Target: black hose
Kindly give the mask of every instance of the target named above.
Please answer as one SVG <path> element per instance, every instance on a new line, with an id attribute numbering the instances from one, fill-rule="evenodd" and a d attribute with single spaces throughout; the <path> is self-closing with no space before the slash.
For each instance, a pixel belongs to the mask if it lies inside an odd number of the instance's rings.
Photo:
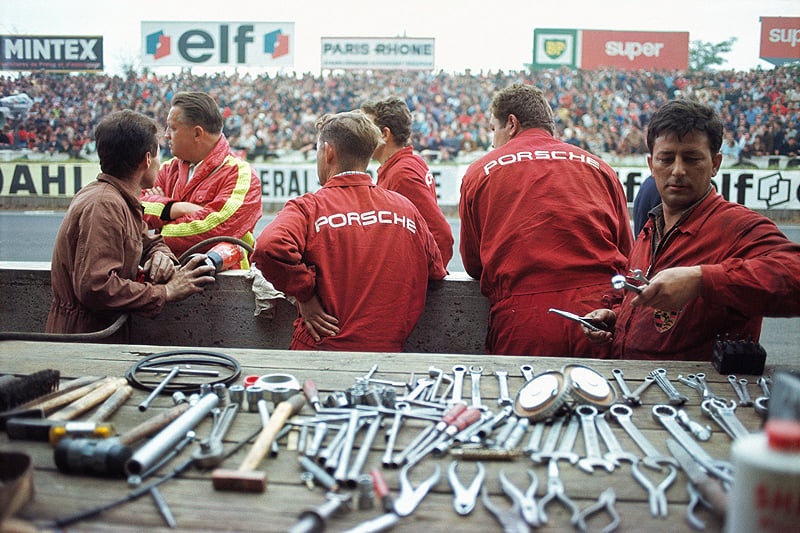
<path id="1" fill-rule="evenodd" d="M 160 381 L 152 385 L 141 381 L 136 375 L 140 368 L 145 367 L 171 368 L 182 365 L 219 366 L 230 370 L 232 375 L 208 382 L 212 386 L 218 383 L 229 385 L 237 381 L 241 373 L 241 368 L 237 360 L 232 357 L 222 353 L 198 350 L 176 350 L 152 354 L 138 361 L 127 371 L 125 377 L 130 385 L 140 390 L 151 391 L 158 385 Z M 200 390 L 200 383 L 176 383 L 171 381 L 162 389 L 162 393 L 187 392 L 196 392 Z M 173 357 L 184 355 L 206 356 L 204 357 Z"/>
<path id="2" fill-rule="evenodd" d="M 225 242 L 238 245 L 245 249 L 250 254 L 254 253 L 254 248 L 242 240 L 234 237 L 226 236 L 216 236 L 204 240 L 194 245 L 184 252 L 179 258 L 179 262 L 183 265 L 189 258 L 193 254 L 209 245 L 221 242 Z"/>
<path id="3" fill-rule="evenodd" d="M 30 332 L 0 332 L 0 341 L 7 340 L 38 341 L 61 342 L 77 342 L 101 340 L 110 336 L 119 330 L 124 323 L 128 320 L 129 314 L 122 314 L 110 325 L 101 331 L 82 333 L 52 333 Z"/>

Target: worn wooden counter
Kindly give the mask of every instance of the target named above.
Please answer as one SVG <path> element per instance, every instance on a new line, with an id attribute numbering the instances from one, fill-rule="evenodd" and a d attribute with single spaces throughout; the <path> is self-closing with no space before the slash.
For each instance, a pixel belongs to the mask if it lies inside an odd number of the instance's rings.
<path id="1" fill-rule="evenodd" d="M 710 364 L 669 362 L 632 362 L 461 355 L 292 352 L 286 351 L 226 349 L 222 352 L 235 358 L 242 365 L 242 376 L 289 372 L 301 382 L 312 378 L 324 399 L 331 391 L 346 390 L 376 362 L 379 366 L 374 377 L 405 382 L 413 371 L 417 377 L 427 375 L 430 364 L 448 371 L 457 364 L 482 366 L 481 393 L 487 404 L 497 407 L 498 385 L 494 370 L 508 370 L 511 396 L 525 383 L 519 365 L 532 364 L 536 373 L 559 369 L 566 363 L 584 363 L 606 376 L 620 395 L 610 370 L 619 366 L 634 389 L 653 368 L 665 367 L 675 386 L 691 400 L 685 407 L 693 419 L 712 426 L 713 437 L 700 445 L 716 459 L 729 459 L 731 439 L 699 410 L 699 394 L 676 380 L 679 374 L 705 373 L 715 393 L 728 398 L 736 398 L 726 376 L 720 376 Z M 324 502 L 324 491 L 318 487 L 312 491 L 300 481 L 300 470 L 292 439 L 282 441 L 279 456 L 265 458 L 260 467 L 269 476 L 266 493 L 215 492 L 209 474 L 192 469 L 159 487 L 181 531 L 284 531 L 290 528 L 303 510 Z M 34 462 L 35 497 L 17 516 L 42 526 L 45 522 L 117 499 L 131 490 L 125 481 L 61 474 L 55 467 L 51 445 L 44 443 L 10 440 L 1 433 L 0 449 L 29 452 Z M 610 474 L 598 469 L 591 475 L 561 460 L 559 467 L 568 495 L 582 509 L 592 504 L 604 488 L 614 486 L 622 522 L 618 531 L 692 531 L 686 520 L 687 479 L 682 472 L 668 491 L 669 513 L 667 520 L 650 517 L 646 492 L 632 478 L 630 465 L 623 463 Z M 28 374 L 48 367 L 59 370 L 64 380 L 87 375 L 121 376 L 143 356 L 175 349 L 171 347 L 21 342 L 0 342 L 0 373 Z M 452 492 L 445 476 L 452 457 L 426 458 L 410 471 L 413 485 L 431 474 L 436 461 L 442 466 L 442 479 L 412 515 L 401 519 L 393 531 L 500 531 L 500 526 L 480 502 L 469 517 L 458 516 L 452 509 Z M 145 497 L 69 527 L 75 531 L 130 531 L 168 529 L 149 497 Z M 526 468 L 533 468 L 539 479 L 537 498 L 546 492 L 547 464 L 535 464 L 522 455 L 512 462 L 488 461 L 486 483 L 494 503 L 506 508 L 510 505 L 501 492 L 497 474 L 503 469 L 517 486 L 527 487 Z M 667 397 L 655 383 L 642 395 L 643 405 L 634 409 L 633 421 L 664 455 L 667 433 L 651 416 L 652 405 L 667 402 Z M 148 393 L 138 390 L 110 420 L 120 433 L 172 405 L 170 396 L 160 396 L 149 411 L 142 413 L 135 407 Z M 355 509 L 328 522 L 327 531 L 341 531 L 380 515 L 379 509 L 361 510 Z M 261 424 L 256 413 L 241 412 L 225 440 L 229 445 L 247 436 Z M 558 503 L 547 506 L 549 521 L 541 531 L 571 530 L 568 512 Z M 408 421 L 400 432 L 397 450 L 412 440 L 425 423 Z M 385 444 L 381 433 L 368 457 L 365 471 L 380 466 Z M 749 429 L 756 430 L 762 422 L 751 408 L 738 408 L 738 416 Z M 625 450 L 643 455 L 624 430 L 612 422 L 611 426 Z M 598 514 L 589 519 L 589 531 L 597 531 L 609 522 L 608 514 Z M 722 524 L 703 509 L 699 516 L 707 522 L 707 531 L 720 531 Z M 398 495 L 398 470 L 383 471 L 394 495 Z M 224 462 L 225 467 L 236 468 L 246 454 L 247 446 Z M 470 481 L 475 467 L 471 463 L 458 470 L 465 485 Z M 211 417 L 196 428 L 199 438 L 207 437 Z M 762 395 L 754 377 L 750 377 L 749 393 L 754 397 Z M 582 455 L 585 449 L 580 434 L 573 450 Z M 161 471 L 165 474 L 181 461 L 177 459 Z M 464 397 L 469 399 L 469 376 L 464 385 Z M 188 457 L 195 448 L 189 447 L 182 457 Z M 313 413 L 308 404 L 301 414 Z M 657 481 L 659 474 L 647 473 Z"/>

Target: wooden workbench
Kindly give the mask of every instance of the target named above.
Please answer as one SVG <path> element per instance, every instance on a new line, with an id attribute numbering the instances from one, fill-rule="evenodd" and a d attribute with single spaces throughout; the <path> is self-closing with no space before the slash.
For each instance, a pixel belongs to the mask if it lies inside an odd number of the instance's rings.
<path id="1" fill-rule="evenodd" d="M 412 370 L 419 377 L 426 375 L 431 364 L 450 372 L 454 364 L 482 366 L 481 395 L 492 406 L 499 392 L 494 370 L 508 370 L 511 396 L 525 383 L 519 365 L 532 364 L 536 373 L 559 369 L 568 362 L 586 364 L 605 375 L 618 391 L 610 369 L 623 368 L 626 380 L 634 389 L 653 368 L 665 367 L 677 388 L 691 400 L 685 407 L 693 419 L 711 425 L 715 434 L 701 446 L 716 459 L 729 459 L 731 439 L 700 412 L 698 393 L 677 381 L 676 376 L 704 372 L 717 395 L 736 398 L 725 376 L 720 376 L 709 363 L 596 361 L 559 358 L 531 358 L 470 355 L 335 353 L 226 349 L 220 351 L 233 357 L 242 365 L 242 375 L 293 374 L 300 382 L 312 378 L 324 399 L 331 391 L 346 390 L 375 363 L 379 364 L 375 377 L 406 382 Z M 279 456 L 261 462 L 269 480 L 266 493 L 215 492 L 209 474 L 192 469 L 177 478 L 159 487 L 182 531 L 284 531 L 290 528 L 303 510 L 324 502 L 322 488 L 311 490 L 301 482 L 297 454 L 283 443 Z M 24 451 L 33 457 L 35 496 L 16 516 L 39 524 L 117 499 L 131 490 L 125 481 L 66 475 L 56 470 L 50 444 L 9 440 L 4 432 L 0 436 L 0 450 Z M 0 342 L 0 373 L 28 374 L 48 367 L 59 370 L 64 380 L 86 375 L 122 376 L 142 356 L 167 351 L 175 347 L 19 342 Z M 568 494 L 582 510 L 592 504 L 604 488 L 614 486 L 622 522 L 618 531 L 693 531 L 686 522 L 687 480 L 682 471 L 668 492 L 669 516 L 666 520 L 650 517 L 645 490 L 631 478 L 631 467 L 624 463 L 611 474 L 598 470 L 590 475 L 563 461 L 558 464 Z M 435 461 L 443 467 L 441 480 L 412 515 L 401 519 L 393 531 L 499 531 L 499 525 L 480 502 L 469 517 L 460 517 L 452 510 L 452 493 L 445 476 L 452 457 L 427 458 L 410 471 L 413 485 L 432 474 Z M 168 529 L 149 497 L 144 497 L 68 528 L 75 531 L 130 531 Z M 538 498 L 546 492 L 547 464 L 535 465 L 523 455 L 513 462 L 487 461 L 486 485 L 495 504 L 509 506 L 499 489 L 498 472 L 503 469 L 517 486 L 527 487 L 526 469 L 532 467 L 539 479 Z M 644 405 L 634 409 L 634 422 L 660 451 L 667 453 L 664 441 L 668 434 L 651 416 L 651 405 L 668 402 L 665 395 L 655 383 L 643 394 Z M 110 420 L 121 433 L 173 404 L 170 396 L 160 396 L 149 411 L 141 414 L 136 407 L 148 393 L 138 390 Z M 381 514 L 378 504 L 373 510 L 354 510 L 327 523 L 327 531 L 341 531 Z M 243 412 L 236 420 L 225 441 L 232 444 L 250 434 L 261 423 L 256 413 Z M 548 505 L 549 522 L 540 531 L 571 530 L 568 513 L 560 504 Z M 364 469 L 379 467 L 385 443 L 380 433 Z M 756 431 L 762 421 L 750 407 L 736 411 L 746 427 Z M 409 442 L 425 424 L 408 422 L 399 436 L 397 450 Z M 625 450 L 641 455 L 641 451 L 613 421 L 611 425 Z M 590 531 L 597 531 L 609 522 L 608 514 L 599 514 L 588 522 Z M 707 531 L 719 531 L 723 525 L 704 510 L 699 515 L 707 521 Z M 395 497 L 398 493 L 397 470 L 383 471 Z M 225 467 L 237 468 L 246 452 L 246 447 L 223 463 Z M 475 467 L 468 465 L 459 470 L 463 483 L 469 483 Z M 208 434 L 210 418 L 196 428 L 200 439 Z M 749 376 L 751 396 L 762 395 L 753 377 Z M 583 455 L 584 447 L 580 434 L 573 450 Z M 469 399 L 469 379 L 465 381 L 464 396 Z M 313 413 L 308 404 L 302 414 Z M 191 455 L 191 446 L 183 457 Z"/>

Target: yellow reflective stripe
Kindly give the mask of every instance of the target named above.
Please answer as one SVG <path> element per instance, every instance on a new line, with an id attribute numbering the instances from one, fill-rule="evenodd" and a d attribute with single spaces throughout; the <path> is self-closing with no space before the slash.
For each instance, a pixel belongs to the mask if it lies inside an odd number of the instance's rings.
<path id="1" fill-rule="evenodd" d="M 246 234 L 242 236 L 241 240 L 252 247 L 256 246 L 255 245 L 255 238 L 251 232 L 247 232 Z M 240 269 L 245 270 L 250 270 L 249 254 L 245 253 L 242 260 L 240 262 Z"/>
<path id="2" fill-rule="evenodd" d="M 250 186 L 251 171 L 249 165 L 228 155 L 221 167 L 232 166 L 238 166 L 238 177 L 234 188 L 229 198 L 218 212 L 212 212 L 205 219 L 182 223 L 165 225 L 160 233 L 165 237 L 183 237 L 201 234 L 209 231 L 223 223 L 233 215 L 243 204 Z"/>
<path id="3" fill-rule="evenodd" d="M 142 202 L 144 210 L 144 214 L 151 215 L 158 217 L 161 217 L 165 204 L 154 202 Z"/>

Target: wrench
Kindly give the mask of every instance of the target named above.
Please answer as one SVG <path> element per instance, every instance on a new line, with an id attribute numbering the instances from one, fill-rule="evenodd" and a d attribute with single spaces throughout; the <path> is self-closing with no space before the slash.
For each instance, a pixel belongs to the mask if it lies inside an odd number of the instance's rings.
<path id="1" fill-rule="evenodd" d="M 645 455 L 641 462 L 650 468 L 657 470 L 661 470 L 661 464 L 669 464 L 676 467 L 679 466 L 677 460 L 670 456 L 659 453 L 656 449 L 633 423 L 631 419 L 632 410 L 629 406 L 622 404 L 613 404 L 608 412 L 609 414 L 626 432 L 642 451 Z"/>
<path id="2" fill-rule="evenodd" d="M 677 412 L 672 406 L 660 404 L 654 405 L 651 412 L 653 417 L 657 422 L 661 423 L 664 427 L 681 446 L 702 466 L 711 474 L 717 477 L 723 481 L 730 484 L 733 480 L 733 466 L 727 462 L 713 459 L 680 425 L 676 419 Z"/>
<path id="3" fill-rule="evenodd" d="M 572 451 L 580 428 L 580 419 L 575 416 L 571 416 L 563 435 L 559 446 L 549 457 L 551 463 L 557 463 L 558 460 L 568 460 L 572 465 L 576 464 L 579 458 L 577 454 Z"/>
<path id="4" fill-rule="evenodd" d="M 748 429 L 744 426 L 735 414 L 736 402 L 731 400 L 730 405 L 724 401 L 716 399 L 708 400 L 701 403 L 701 409 L 703 413 L 715 420 L 729 436 L 733 439 L 751 434 Z"/>
<path id="5" fill-rule="evenodd" d="M 743 378 L 737 380 L 736 375 L 728 375 L 728 380 L 738 397 L 740 406 L 752 406 L 753 402 L 750 396 L 747 388 L 748 380 Z"/>
<path id="6" fill-rule="evenodd" d="M 628 396 L 623 396 L 623 398 L 628 404 L 637 406 L 641 404 L 641 400 L 640 396 L 648 389 L 651 384 L 655 382 L 655 378 L 650 375 L 645 376 L 643 383 Z"/>
<path id="7" fill-rule="evenodd" d="M 496 370 L 495 373 L 498 379 L 499 393 L 499 397 L 497 400 L 498 405 L 504 406 L 513 404 L 513 401 L 509 394 L 508 377 L 508 372 L 503 370 Z"/>
<path id="8" fill-rule="evenodd" d="M 517 422 L 507 439 L 502 444 L 502 449 L 507 450 L 511 450 L 517 447 L 517 446 L 522 439 L 530 424 L 529 418 L 520 418 Z"/>
<path id="9" fill-rule="evenodd" d="M 538 452 L 540 447 L 541 441 L 544 433 L 545 425 L 542 421 L 533 426 L 532 432 L 527 445 L 523 450 L 523 453 L 528 455 L 533 454 Z"/>
<path id="10" fill-rule="evenodd" d="M 467 369 L 464 365 L 454 365 L 452 369 L 454 376 L 454 384 L 452 392 L 451 401 L 453 403 L 458 403 L 462 401 L 463 387 L 464 379 Z"/>
<path id="11" fill-rule="evenodd" d="M 392 456 L 394 452 L 394 448 L 396 441 L 402 422 L 404 411 L 410 410 L 411 406 L 405 402 L 397 402 L 395 405 L 396 412 L 391 426 L 387 434 L 387 440 L 386 449 L 382 459 L 382 464 L 384 468 L 392 467 Z"/>
<path id="12" fill-rule="evenodd" d="M 528 364 L 520 364 L 520 370 L 526 382 L 534 378 L 534 370 L 532 365 Z"/>
<path id="13" fill-rule="evenodd" d="M 677 412 L 677 420 L 682 423 L 698 440 L 705 441 L 710 439 L 712 432 L 710 426 L 705 426 L 691 419 L 688 414 L 684 409 L 679 409 Z"/>
<path id="14" fill-rule="evenodd" d="M 606 460 L 601 456 L 601 452 L 595 420 L 598 414 L 598 410 L 594 406 L 588 405 L 581 405 L 575 410 L 580 420 L 586 453 L 586 457 L 578 461 L 578 467 L 588 473 L 593 473 L 594 467 L 598 466 L 606 469 L 610 473 L 618 463 Z"/>
<path id="15" fill-rule="evenodd" d="M 678 392 L 669 380 L 667 376 L 667 370 L 663 368 L 657 368 L 650 373 L 655 378 L 657 383 L 668 396 L 670 405 L 682 405 L 688 401 L 688 398 Z"/>
<path id="16" fill-rule="evenodd" d="M 619 387 L 625 399 L 632 396 L 631 390 L 627 384 L 624 379 L 624 375 L 622 369 L 614 368 L 611 372 Z"/>
<path id="17" fill-rule="evenodd" d="M 482 367 L 478 366 L 471 366 L 469 369 L 471 380 L 471 400 L 472 402 L 471 407 L 476 408 L 482 408 L 480 388 L 480 380 L 482 373 Z"/>
<path id="18" fill-rule="evenodd" d="M 638 462 L 639 458 L 635 454 L 625 451 L 616 437 L 605 416 L 599 415 L 594 419 L 597 430 L 609 451 L 603 457 L 607 460 L 619 464 L 620 459 L 626 461 L 632 464 Z"/>
<path id="19" fill-rule="evenodd" d="M 555 451 L 559 436 L 565 421 L 565 417 L 559 417 L 553 421 L 547 436 L 541 449 L 538 451 L 531 454 L 531 459 L 535 462 L 542 463 L 545 459 L 549 459 Z M 544 427 L 544 423 L 540 422 L 538 425 Z"/>

